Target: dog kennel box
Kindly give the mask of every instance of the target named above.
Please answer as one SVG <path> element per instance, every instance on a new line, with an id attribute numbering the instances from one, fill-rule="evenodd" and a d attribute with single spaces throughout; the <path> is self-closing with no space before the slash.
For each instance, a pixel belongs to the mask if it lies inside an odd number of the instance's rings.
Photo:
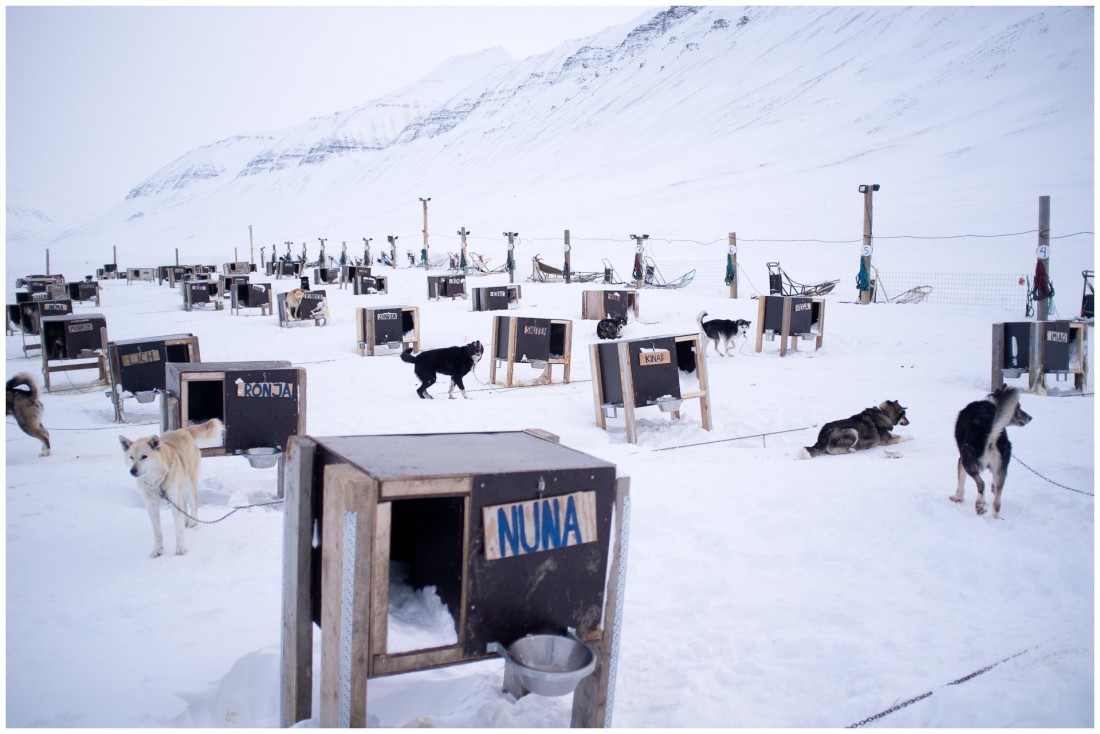
<path id="1" fill-rule="evenodd" d="M 194 363 L 201 362 L 198 337 L 188 333 L 107 342 L 107 357 L 111 388 L 109 392 L 114 408 L 116 422 L 123 422 L 123 400 L 128 396 L 137 398 L 139 402 L 148 402 L 166 387 L 166 367 L 168 363 Z"/>
<path id="2" fill-rule="evenodd" d="M 388 294 L 388 284 L 389 280 L 388 276 L 376 275 L 371 275 L 369 273 L 358 272 L 353 280 L 353 295 L 384 294 Z"/>
<path id="3" fill-rule="evenodd" d="M 166 431 L 216 418 L 225 424 L 225 432 L 222 445 L 201 450 L 204 456 L 234 455 L 253 448 L 275 448 L 285 451 L 288 437 L 304 434 L 306 427 L 306 370 L 284 361 L 257 361 L 251 362 L 166 363 L 165 388 L 161 395 L 161 429 Z"/>
<path id="4" fill-rule="evenodd" d="M 270 283 L 256 283 L 245 282 L 232 284 L 229 291 L 231 311 L 238 316 L 241 308 L 259 308 L 262 315 L 271 315 L 273 308 L 273 292 Z"/>
<path id="5" fill-rule="evenodd" d="M 304 263 L 291 260 L 279 260 L 275 269 L 277 277 L 299 277 L 301 272 L 304 267 Z"/>
<path id="6" fill-rule="evenodd" d="M 107 263 L 101 268 L 97 269 L 97 279 L 118 279 L 119 275 L 117 264 L 113 263 Z"/>
<path id="7" fill-rule="evenodd" d="M 222 266 L 222 273 L 226 275 L 246 275 L 254 271 L 254 267 L 247 261 L 234 261 L 236 262 L 224 263 Z"/>
<path id="8" fill-rule="evenodd" d="M 1056 320 L 1050 321 L 1006 322 L 993 324 L 992 347 L 991 390 L 996 390 L 1008 379 L 1016 378 L 1027 372 L 1030 391 L 1042 394 L 1046 391 L 1041 377 L 1051 373 L 1061 378 L 1073 375 L 1075 388 L 1083 392 L 1087 384 L 1088 364 L 1086 323 L 1077 321 Z"/>
<path id="9" fill-rule="evenodd" d="M 291 323 L 295 323 L 312 321 L 316 326 L 320 326 L 323 319 L 327 322 L 327 299 L 325 290 L 305 290 L 297 309 L 297 314 L 292 314 L 286 303 L 287 293 L 279 293 L 276 297 L 276 305 L 280 327 L 288 327 Z"/>
<path id="10" fill-rule="evenodd" d="M 506 368 L 504 386 L 513 386 L 515 367 L 516 363 L 527 364 L 543 371 L 542 376 L 528 384 L 549 384 L 552 380 L 552 365 L 563 365 L 563 383 L 569 383 L 571 363 L 572 320 L 546 319 L 500 315 L 493 318 L 490 372 L 490 384 L 496 384 L 498 363 L 503 362 Z"/>
<path id="11" fill-rule="evenodd" d="M 231 298 L 230 293 L 234 285 L 242 284 L 246 284 L 250 282 L 250 276 L 247 274 L 223 274 L 218 276 L 218 295 L 222 298 Z"/>
<path id="12" fill-rule="evenodd" d="M 815 351 L 821 348 L 823 340 L 823 333 L 825 302 L 823 298 L 814 297 L 769 295 L 759 298 L 755 352 L 762 352 L 762 343 L 765 338 L 772 342 L 777 336 L 780 340 L 780 356 L 785 356 L 788 349 L 797 349 L 797 340 L 813 341 Z"/>
<path id="13" fill-rule="evenodd" d="M 98 371 L 97 384 L 108 384 L 108 372 L 105 353 L 107 341 L 106 321 L 102 314 L 95 313 L 78 315 L 70 313 L 64 315 L 44 316 L 41 320 L 41 349 L 45 390 L 51 391 L 51 374 L 58 372 L 93 369 Z"/>
<path id="14" fill-rule="evenodd" d="M 582 320 L 597 320 L 617 317 L 629 319 L 632 312 L 634 319 L 640 318 L 639 293 L 635 290 L 587 290 L 582 292 Z"/>
<path id="15" fill-rule="evenodd" d="M 564 634 L 568 629 L 593 647 L 600 664 L 574 693 L 574 726 L 603 726 L 602 707 L 610 680 L 610 648 L 621 611 L 623 535 L 621 531 L 630 480 L 616 477 L 616 465 L 559 444 L 555 437 L 540 431 L 441 434 L 298 437 L 291 440 L 282 485 L 285 507 L 281 722 L 286 727 L 311 717 L 313 624 L 321 631 L 320 726 L 365 726 L 368 679 L 492 658 L 491 643 L 508 645 L 530 633 Z M 412 588 L 433 587 L 454 620 L 454 637 L 421 649 L 403 650 L 390 642 L 388 613 L 391 575 L 399 572 Z"/>
<path id="16" fill-rule="evenodd" d="M 496 286 L 476 287 L 472 289 L 472 311 L 478 311 L 507 310 L 516 307 L 521 297 L 521 287 L 517 284 L 510 284 Z"/>
<path id="17" fill-rule="evenodd" d="M 85 302 L 94 301 L 97 307 L 100 305 L 101 292 L 100 284 L 96 281 L 78 281 L 67 283 L 66 285 L 68 297 L 72 302 Z"/>
<path id="18" fill-rule="evenodd" d="M 128 268 L 126 274 L 128 285 L 135 281 L 144 281 L 153 282 L 156 278 L 155 268 Z"/>
<path id="19" fill-rule="evenodd" d="M 453 300 L 456 296 L 465 298 L 467 295 L 465 275 L 427 275 L 428 283 L 428 295 L 430 299 L 438 300 L 443 297 L 449 297 Z"/>
<path id="20" fill-rule="evenodd" d="M 313 282 L 315 285 L 326 284 L 338 284 L 340 277 L 340 268 L 323 268 L 319 267 L 313 269 Z"/>
<path id="21" fill-rule="evenodd" d="M 680 407 L 684 400 L 699 399 L 701 426 L 711 431 L 710 400 L 705 357 L 699 333 L 683 335 L 661 336 L 590 344 L 590 355 L 597 426 L 607 430 L 607 418 L 616 416 L 619 408 L 623 409 L 627 441 L 637 444 L 636 412 L 638 408 L 656 406 L 675 420 L 679 419 Z"/>
<path id="22" fill-rule="evenodd" d="M 340 266 L 340 288 L 344 288 L 349 282 L 353 284 L 356 278 L 359 274 L 371 276 L 371 266 L 369 265 L 344 265 Z"/>
<path id="23" fill-rule="evenodd" d="M 392 353 L 410 347 L 419 353 L 420 347 L 419 307 L 411 306 L 396 306 L 375 308 L 356 307 L 357 352 L 361 356 L 374 356 L 379 347 L 383 347 Z"/>
<path id="24" fill-rule="evenodd" d="M 215 310 L 223 310 L 223 305 L 219 296 L 220 286 L 218 282 L 210 280 L 189 280 L 181 284 L 181 294 L 184 310 L 191 311 L 198 305 L 213 306 Z"/>
<path id="25" fill-rule="evenodd" d="M 28 292 L 34 293 L 43 292 L 50 292 L 56 294 L 65 291 L 65 280 L 63 275 L 30 275 L 16 281 L 16 287 L 25 286 Z"/>
<path id="26" fill-rule="evenodd" d="M 72 301 L 66 298 L 60 299 L 54 298 L 50 292 L 41 292 L 15 293 L 20 307 L 20 328 L 25 334 L 34 335 L 40 334 L 40 325 L 42 316 L 59 316 L 73 313 Z"/>

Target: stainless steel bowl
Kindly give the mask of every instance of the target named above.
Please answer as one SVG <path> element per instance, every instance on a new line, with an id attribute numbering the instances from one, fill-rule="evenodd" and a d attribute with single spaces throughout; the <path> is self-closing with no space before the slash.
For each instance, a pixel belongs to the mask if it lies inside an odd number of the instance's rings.
<path id="1" fill-rule="evenodd" d="M 269 468 L 275 466 L 283 453 L 280 449 L 272 447 L 257 447 L 246 449 L 241 453 L 248 461 L 253 468 Z"/>

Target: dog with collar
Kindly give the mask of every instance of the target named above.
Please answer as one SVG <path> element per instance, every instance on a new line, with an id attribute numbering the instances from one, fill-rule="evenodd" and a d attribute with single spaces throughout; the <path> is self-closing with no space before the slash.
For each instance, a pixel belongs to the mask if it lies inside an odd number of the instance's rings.
<path id="1" fill-rule="evenodd" d="M 200 424 L 134 440 L 119 436 L 125 461 L 129 466 L 129 472 L 136 480 L 150 518 L 154 535 L 154 545 L 150 558 L 160 557 L 164 552 L 160 513 L 162 500 L 167 499 L 171 502 L 175 531 L 175 555 L 184 555 L 187 551 L 183 529 L 197 526 L 196 520 L 184 514 L 189 504 L 191 515 L 197 514 L 198 498 L 198 484 L 201 454 L 197 440 L 220 440 L 224 429 L 222 422 L 215 418 Z"/>
<path id="2" fill-rule="evenodd" d="M 19 428 L 26 434 L 41 441 L 43 445 L 39 456 L 50 456 L 50 440 L 48 432 L 41 422 L 43 406 L 38 396 L 36 381 L 30 373 L 21 372 L 6 382 L 6 414 L 14 417 Z"/>
<path id="3" fill-rule="evenodd" d="M 714 350 L 720 356 L 734 356 L 730 352 L 730 348 L 734 345 L 737 338 L 743 336 L 746 340 L 751 322 L 743 319 L 732 320 L 728 319 L 716 319 L 704 320 L 707 315 L 707 311 L 701 311 L 697 318 L 701 330 L 705 337 L 713 344 Z M 723 351 L 719 351 L 719 342 L 723 344 Z M 704 355 L 706 350 L 706 345 L 704 345 Z"/>
<path id="4" fill-rule="evenodd" d="M 468 399 L 462 380 L 464 376 L 470 373 L 481 358 L 484 351 L 480 341 L 475 341 L 465 345 L 425 350 L 414 356 L 411 348 L 406 348 L 401 355 L 401 360 L 414 365 L 414 371 L 421 384 L 417 389 L 418 396 L 422 399 L 432 399 L 431 395 L 426 390 L 436 382 L 438 372 L 451 377 L 451 384 L 447 396 L 453 400 L 453 391 L 457 385 L 464 399 Z"/>

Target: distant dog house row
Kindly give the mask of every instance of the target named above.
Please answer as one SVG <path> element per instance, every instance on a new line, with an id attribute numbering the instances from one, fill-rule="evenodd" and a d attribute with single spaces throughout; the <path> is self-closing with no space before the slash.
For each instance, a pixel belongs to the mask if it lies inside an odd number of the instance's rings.
<path id="1" fill-rule="evenodd" d="M 1027 373 L 1030 391 L 1045 395 L 1044 376 L 1053 373 L 1059 380 L 1073 375 L 1075 389 L 1085 392 L 1089 367 L 1087 324 L 1082 321 L 1040 321 L 994 323 L 992 327 L 992 355 L 991 390 L 995 390 L 1007 381 Z"/>

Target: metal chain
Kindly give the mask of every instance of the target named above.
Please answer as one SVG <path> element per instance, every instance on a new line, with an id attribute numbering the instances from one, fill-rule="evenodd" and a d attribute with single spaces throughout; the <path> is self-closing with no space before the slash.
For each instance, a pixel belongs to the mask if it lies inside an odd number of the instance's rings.
<path id="1" fill-rule="evenodd" d="M 798 428 L 742 436 L 730 438 L 719 439 L 694 443 L 675 446 L 663 447 L 651 449 L 651 451 L 664 451 L 725 442 L 749 439 L 749 438 L 764 437 L 771 435 L 776 435 L 807 430 L 817 425 Z"/>
<path id="2" fill-rule="evenodd" d="M 216 520 L 210 521 L 202 520 L 189 514 L 170 499 L 162 488 L 161 493 L 162 498 L 171 506 L 185 516 L 200 523 L 207 524 L 215 524 L 224 520 L 238 511 L 249 508 L 273 505 L 282 503 L 286 500 L 282 499 L 267 502 L 254 504 L 237 507 L 224 516 Z"/>
<path id="3" fill-rule="evenodd" d="M 904 708 L 914 703 L 934 695 L 932 691 L 930 691 L 896 705 L 886 710 L 857 722 L 846 727 L 847 728 L 859 728 Z"/>
<path id="4" fill-rule="evenodd" d="M 1054 481 L 1043 475 L 1025 463 L 1016 456 L 1011 457 L 1034 474 L 1038 476 L 1049 483 L 1066 490 L 1088 496 L 1094 496 L 1094 494 L 1066 486 Z"/>

